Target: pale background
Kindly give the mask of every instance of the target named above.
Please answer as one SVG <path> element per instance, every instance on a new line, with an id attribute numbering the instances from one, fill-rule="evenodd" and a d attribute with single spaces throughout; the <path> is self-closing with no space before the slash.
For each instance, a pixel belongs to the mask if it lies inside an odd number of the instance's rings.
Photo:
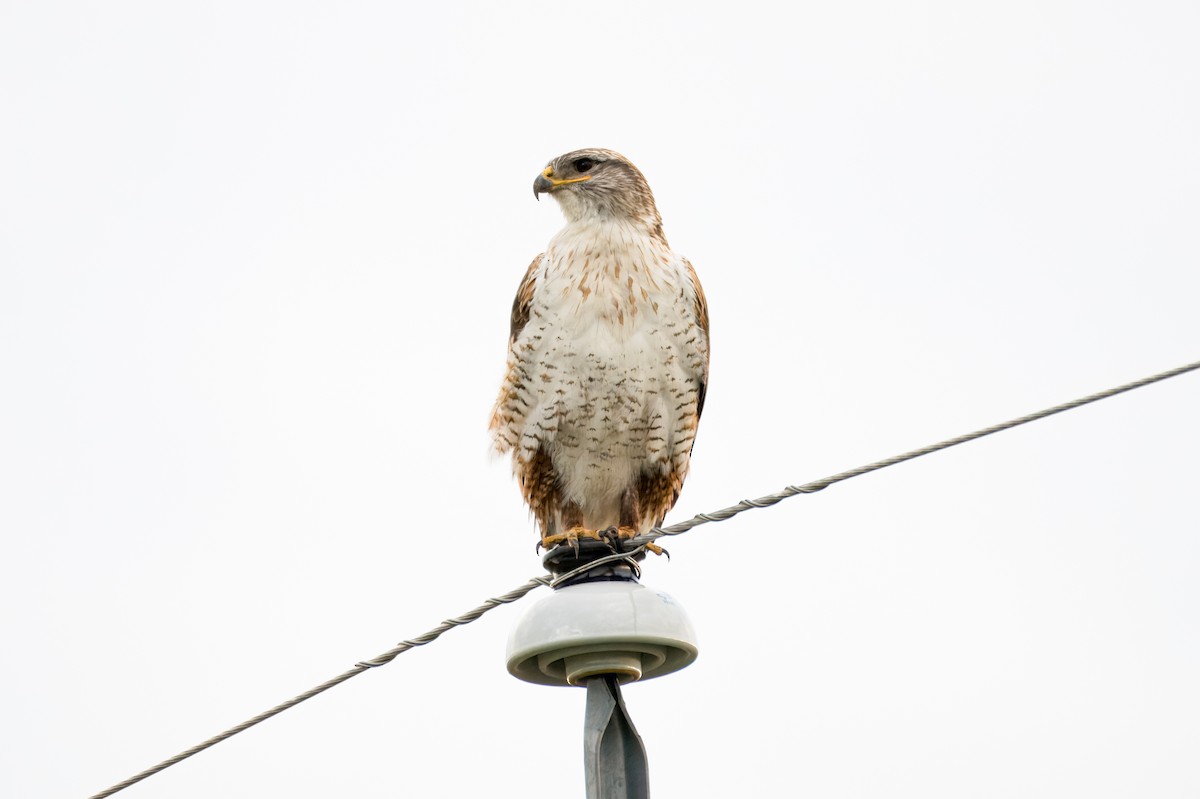
<path id="1" fill-rule="evenodd" d="M 0 796 L 86 797 L 541 572 L 533 529 L 504 463 L 489 459 L 485 425 L 502 371 L 511 297 L 527 264 L 562 222 L 555 203 L 532 199 L 531 180 L 550 157 L 584 145 L 617 148 L 643 169 L 656 192 L 671 244 L 694 261 L 711 301 L 713 356 L 708 404 L 676 521 L 1200 358 L 1200 4 L 997 2 L 735 4 L 68 3 L 7 1 L 0 8 L 0 641 Z M 654 797 L 1193 797 L 1200 793 L 1200 528 L 1196 508 L 1200 375 L 1194 374 L 693 532 L 669 543 L 673 559 L 648 563 L 645 581 L 684 603 L 701 635 L 701 659 L 685 672 L 626 690 L 630 710 L 649 748 Z M 122 797 L 581 797 L 583 691 L 526 686 L 503 670 L 507 631 L 544 589 L 121 793 Z"/>

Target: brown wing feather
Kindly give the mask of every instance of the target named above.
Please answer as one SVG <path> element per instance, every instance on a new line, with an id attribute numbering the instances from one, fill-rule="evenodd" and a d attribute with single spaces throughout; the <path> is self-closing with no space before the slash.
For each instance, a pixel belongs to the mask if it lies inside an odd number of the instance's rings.
<path id="1" fill-rule="evenodd" d="M 555 518 L 562 506 L 562 501 L 557 474 L 554 468 L 551 458 L 544 448 L 539 447 L 530 462 L 517 464 L 516 472 L 524 498 L 545 536 L 553 530 Z"/>
<path id="2" fill-rule="evenodd" d="M 710 350 L 709 317 L 706 297 L 696 272 L 690 262 L 685 257 L 683 261 L 694 289 L 696 299 L 694 310 L 696 321 L 703 332 L 706 345 L 706 356 L 704 362 L 704 372 L 698 381 L 697 422 L 702 413 L 705 401 L 708 378 L 709 358 L 707 354 Z"/>
<path id="3" fill-rule="evenodd" d="M 513 302 L 510 325 L 510 347 L 514 342 L 530 319 L 530 310 L 536 281 L 534 274 L 537 267 L 541 261 L 543 254 L 539 254 L 533 260 L 519 286 Z"/>
<path id="4" fill-rule="evenodd" d="M 537 281 L 534 274 L 542 258 L 540 253 L 530 265 L 516 293 L 511 312 L 508 369 L 490 419 L 489 428 L 493 435 L 493 443 L 497 452 L 504 453 L 518 446 L 518 434 L 513 429 L 514 421 L 524 418 L 518 391 L 522 378 L 522 374 L 516 363 L 514 349 L 517 338 L 530 319 L 533 296 Z"/>

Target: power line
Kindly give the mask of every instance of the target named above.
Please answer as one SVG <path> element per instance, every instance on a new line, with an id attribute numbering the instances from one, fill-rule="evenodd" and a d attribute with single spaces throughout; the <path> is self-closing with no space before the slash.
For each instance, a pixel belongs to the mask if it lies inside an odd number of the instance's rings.
<path id="1" fill-rule="evenodd" d="M 603 563 L 629 558 L 660 537 L 681 534 L 706 523 L 723 521 L 753 508 L 769 507 L 793 496 L 816 493 L 836 483 L 1034 421 L 1179 375 L 1200 369 L 1200 361 L 1193 363 L 953 438 L 808 483 L 787 487 L 779 492 L 752 500 L 743 500 L 735 505 L 714 512 L 699 514 L 689 520 L 665 527 L 657 527 L 630 542 L 637 548 L 592 562 L 552 579 L 546 576 L 537 576 L 509 592 L 486 600 L 479 606 L 459 616 L 448 619 L 421 635 L 402 641 L 391 649 L 373 658 L 356 663 L 354 667 L 333 678 L 94 795 L 88 799 L 103 799 L 116 793 L 364 672 L 387 664 L 407 650 L 430 643 L 451 629 L 473 622 L 492 609 L 518 600 L 540 586 L 556 586 Z"/>
<path id="2" fill-rule="evenodd" d="M 638 549 L 602 558 L 565 573 L 554 579 L 544 576 L 533 577 L 523 585 L 499 596 L 487 599 L 479 606 L 459 616 L 447 619 L 427 632 L 401 642 L 391 649 L 373 658 L 356 663 L 354 667 L 337 676 L 192 747 L 93 796 L 89 799 L 103 799 L 186 759 L 366 671 L 389 663 L 404 652 L 431 642 L 451 629 L 474 621 L 493 608 L 516 601 L 540 586 L 547 585 L 553 587 L 597 566 L 611 561 L 629 559 Z"/>
<path id="3" fill-rule="evenodd" d="M 488 611 L 500 605 L 518 600 L 537 587 L 550 584 L 551 580 L 546 577 L 534 577 L 523 585 L 499 596 L 485 600 L 481 605 L 459 616 L 448 619 L 422 635 L 401 642 L 391 649 L 369 660 L 360 661 L 352 668 L 335 677 L 194 746 L 89 798 L 103 799 L 186 759 L 251 727 L 358 675 L 373 668 L 384 665 L 405 651 L 431 642 L 447 631 L 475 620 Z"/>
<path id="4" fill-rule="evenodd" d="M 735 505 L 714 512 L 698 514 L 689 520 L 665 527 L 657 527 L 631 540 L 636 544 L 650 543 L 661 537 L 681 534 L 706 523 L 724 521 L 752 508 L 769 507 L 785 499 L 801 494 L 812 494 L 845 480 L 894 465 L 1050 416 L 1192 371 L 1200 369 L 1200 361 L 1180 367 L 991 426 L 805 484 L 787 487 L 779 492 L 751 500 L 743 500 Z"/>

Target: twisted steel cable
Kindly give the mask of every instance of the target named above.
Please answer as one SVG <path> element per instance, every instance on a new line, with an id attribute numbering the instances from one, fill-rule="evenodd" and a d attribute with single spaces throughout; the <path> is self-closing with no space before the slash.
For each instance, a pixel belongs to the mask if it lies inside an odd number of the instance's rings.
<path id="1" fill-rule="evenodd" d="M 769 507 L 795 495 L 816 493 L 836 483 L 1006 430 L 1195 370 L 1200 369 L 1199 361 L 1023 416 L 872 463 L 818 480 L 800 485 L 788 486 L 779 492 L 754 499 L 745 499 L 734 505 L 714 512 L 697 514 L 692 519 L 665 527 L 657 527 L 631 540 L 637 544 L 649 543 L 664 536 L 679 535 L 706 523 L 724 521 L 753 508 Z"/>
<path id="2" fill-rule="evenodd" d="M 387 664 L 404 652 L 431 642 L 449 630 L 476 620 L 488 611 L 503 604 L 514 602 L 540 586 L 553 583 L 548 577 L 539 576 L 531 579 L 523 585 L 499 596 L 487 599 L 479 606 L 459 616 L 447 619 L 422 635 L 401 642 L 391 649 L 371 659 L 358 662 L 355 666 L 339 675 L 190 748 L 94 795 L 89 799 L 103 799 L 147 778 L 243 731 L 366 671 Z"/>
<path id="3" fill-rule="evenodd" d="M 402 641 L 392 648 L 371 659 L 360 661 L 352 668 L 335 677 L 196 745 L 89 798 L 103 799 L 167 768 L 364 672 L 387 664 L 407 650 L 430 643 L 449 630 L 476 620 L 485 613 L 503 604 L 514 602 L 542 585 L 554 587 L 598 566 L 618 560 L 628 560 L 645 547 L 636 547 L 630 550 L 598 559 L 554 578 L 539 576 L 530 579 L 527 583 L 504 594 L 486 600 L 479 606 L 459 616 L 448 619 L 421 635 Z"/>
<path id="4" fill-rule="evenodd" d="M 407 650 L 430 643 L 451 629 L 473 622 L 492 609 L 518 600 L 540 586 L 556 586 L 603 563 L 629 558 L 660 537 L 681 534 L 704 524 L 726 520 L 750 509 L 770 507 L 790 497 L 818 492 L 838 482 L 875 471 L 1069 410 L 1195 370 L 1200 369 L 1200 360 L 1193 363 L 1017 418 L 808 483 L 786 487 L 782 491 L 752 500 L 744 500 L 732 506 L 709 513 L 698 514 L 689 520 L 665 527 L 657 527 L 629 542 L 637 548 L 592 562 L 552 579 L 548 576 L 536 576 L 511 591 L 486 600 L 479 606 L 459 616 L 448 619 L 421 635 L 403 641 L 376 657 L 356 663 L 353 668 L 105 790 L 88 798 L 103 799 L 116 793 L 364 672 L 387 664 Z"/>

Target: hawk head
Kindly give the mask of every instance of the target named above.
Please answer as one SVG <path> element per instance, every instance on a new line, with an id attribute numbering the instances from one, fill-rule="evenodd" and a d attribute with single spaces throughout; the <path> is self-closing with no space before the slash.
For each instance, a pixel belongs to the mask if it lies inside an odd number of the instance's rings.
<path id="1" fill-rule="evenodd" d="M 542 193 L 550 193 L 559 203 L 569 221 L 574 222 L 597 216 L 615 217 L 643 223 L 661 235 L 661 222 L 650 187 L 642 173 L 627 159 L 614 151 L 596 148 L 573 151 L 551 160 L 534 181 L 535 198 Z"/>

